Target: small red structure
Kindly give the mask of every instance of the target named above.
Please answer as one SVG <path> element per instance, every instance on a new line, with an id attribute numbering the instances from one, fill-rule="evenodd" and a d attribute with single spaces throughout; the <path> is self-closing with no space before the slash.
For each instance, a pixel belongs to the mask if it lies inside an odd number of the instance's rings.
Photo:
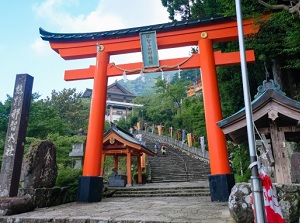
<path id="1" fill-rule="evenodd" d="M 153 152 L 144 146 L 128 132 L 122 129 L 117 126 L 112 124 L 109 130 L 104 134 L 103 143 L 103 148 L 101 156 L 101 164 L 102 162 L 101 171 L 101 177 L 104 173 L 104 163 L 106 156 L 114 156 L 114 169 L 118 171 L 118 159 L 122 156 L 126 156 L 127 160 L 126 165 L 127 163 L 127 186 L 132 186 L 132 174 L 131 170 L 132 162 L 132 157 L 136 157 L 137 161 L 138 175 L 138 184 L 142 184 L 142 172 L 145 155 L 154 156 Z"/>

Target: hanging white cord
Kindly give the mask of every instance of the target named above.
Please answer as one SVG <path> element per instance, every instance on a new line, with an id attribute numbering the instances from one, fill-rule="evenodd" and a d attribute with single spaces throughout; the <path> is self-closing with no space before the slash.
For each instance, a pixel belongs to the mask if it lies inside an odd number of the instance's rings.
<path id="1" fill-rule="evenodd" d="M 142 68 L 140 72 L 141 81 L 144 82 L 145 82 L 145 73 L 144 75 Z"/>
<path id="2" fill-rule="evenodd" d="M 264 146 L 266 149 L 266 154 L 268 152 L 267 148 L 268 148 L 266 143 L 265 140 L 262 139 L 261 135 L 256 127 L 255 123 L 253 121 L 253 125 L 255 129 L 255 130 L 257 133 L 260 139 L 264 145 Z"/>
<path id="3" fill-rule="evenodd" d="M 125 71 L 123 71 L 123 79 L 125 83 L 128 81 L 127 76 Z"/>

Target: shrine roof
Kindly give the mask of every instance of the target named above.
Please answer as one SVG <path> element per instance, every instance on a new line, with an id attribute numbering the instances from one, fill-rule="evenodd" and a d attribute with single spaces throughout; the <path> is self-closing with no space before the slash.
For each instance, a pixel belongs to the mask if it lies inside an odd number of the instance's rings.
<path id="1" fill-rule="evenodd" d="M 118 95 L 126 96 L 132 98 L 133 98 L 137 97 L 128 90 L 116 81 L 114 83 L 110 84 L 107 88 L 107 94 Z M 91 98 L 93 89 L 87 88 L 86 89 L 81 96 L 84 98 Z"/>
<path id="2" fill-rule="evenodd" d="M 137 97 L 134 95 L 128 90 L 116 81 L 115 82 L 108 86 L 107 91 L 107 93 L 119 94 L 121 95 L 133 97 Z"/>
<path id="3" fill-rule="evenodd" d="M 145 146 L 141 144 L 141 142 L 136 139 L 132 134 L 125 130 L 112 123 L 111 122 L 111 126 L 104 134 L 104 138 L 103 136 L 104 140 L 109 134 L 113 133 L 117 135 L 125 141 L 126 141 L 135 145 L 138 147 L 140 147 L 141 151 L 151 156 L 154 156 L 154 152 L 153 152 Z"/>
<path id="4" fill-rule="evenodd" d="M 264 81 L 262 85 L 258 87 L 258 92 L 254 99 L 251 103 L 252 107 L 253 120 L 257 128 L 265 128 L 269 127 L 269 123 L 272 118 L 269 113 L 271 111 L 275 111 L 279 116 L 274 118 L 278 126 L 297 126 L 300 122 L 300 102 L 292 99 L 286 96 L 284 92 L 282 92 L 279 85 L 275 84 L 273 80 L 269 81 Z M 216 123 L 222 129 L 226 136 L 233 141 L 238 144 L 247 141 L 246 120 L 245 108 L 242 109 L 230 116 Z"/>
<path id="5" fill-rule="evenodd" d="M 46 41 L 61 42 L 84 41 L 92 40 L 111 39 L 123 37 L 127 37 L 136 35 L 142 32 L 156 31 L 157 33 L 161 32 L 178 30 L 183 29 L 190 28 L 211 23 L 215 23 L 233 20 L 235 18 L 234 16 L 230 17 L 219 16 L 217 17 L 206 17 L 187 20 L 181 21 L 177 21 L 159 24 L 130 28 L 115 30 L 97 32 L 79 33 L 58 33 L 48 32 L 42 28 L 38 28 L 42 39 Z"/>

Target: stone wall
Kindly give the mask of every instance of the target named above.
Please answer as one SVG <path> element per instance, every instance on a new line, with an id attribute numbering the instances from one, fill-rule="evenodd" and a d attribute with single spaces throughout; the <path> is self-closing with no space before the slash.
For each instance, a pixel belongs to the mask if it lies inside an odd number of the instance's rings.
<path id="1" fill-rule="evenodd" d="M 236 222 L 241 223 L 253 223 L 254 217 L 252 211 L 250 194 L 251 192 L 251 183 L 238 183 L 232 188 L 228 203 L 230 213 Z M 286 223 L 299 223 L 300 209 L 300 184 L 287 185 L 277 184 L 273 184 L 274 189 L 275 188 L 279 205 L 280 205 L 282 213 Z"/>

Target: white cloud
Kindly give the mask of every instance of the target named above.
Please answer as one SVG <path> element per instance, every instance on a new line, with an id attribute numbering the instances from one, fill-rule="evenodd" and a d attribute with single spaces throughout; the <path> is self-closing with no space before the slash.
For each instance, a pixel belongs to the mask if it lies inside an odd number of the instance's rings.
<path id="1" fill-rule="evenodd" d="M 89 32 L 111 30 L 113 26 L 116 30 L 117 29 L 124 27 L 123 22 L 119 15 L 116 15 L 110 11 L 106 11 L 102 6 L 105 6 L 105 0 L 103 5 L 101 0 L 95 10 L 86 15 L 81 14 L 74 16 L 69 13 L 63 9 L 64 3 L 69 4 L 69 1 L 55 0 L 47 0 L 42 3 L 33 5 L 33 10 L 37 16 L 43 18 L 60 29 L 60 32 Z M 111 7 L 112 3 L 110 6 L 112 10 L 115 7 Z"/>
<path id="2" fill-rule="evenodd" d="M 40 38 L 37 38 L 30 46 L 33 51 L 39 56 L 47 56 L 51 54 L 52 52 L 50 51 L 52 51 L 50 47 L 48 42 L 44 41 Z"/>
<path id="3" fill-rule="evenodd" d="M 73 17 L 67 16 L 62 27 L 62 32 L 66 31 L 71 32 L 91 32 L 102 31 L 111 30 L 112 28 L 112 24 L 114 24 L 114 29 L 117 29 L 123 27 L 123 23 L 119 18 L 109 15 L 99 15 L 98 11 L 93 11 L 88 15 L 86 16 L 82 15 L 75 17 Z"/>
<path id="4" fill-rule="evenodd" d="M 86 15 L 81 14 L 74 16 L 67 12 L 64 8 L 67 4 L 71 8 L 70 4 L 79 4 L 75 2 L 63 0 L 47 0 L 39 4 L 38 3 L 33 6 L 33 10 L 37 16 L 43 18 L 52 24 L 60 28 L 60 32 L 90 32 L 111 30 L 156 24 L 168 22 L 168 13 L 159 0 L 142 0 L 144 1 L 136 0 L 127 1 L 121 0 L 101 0 L 94 10 Z"/>

